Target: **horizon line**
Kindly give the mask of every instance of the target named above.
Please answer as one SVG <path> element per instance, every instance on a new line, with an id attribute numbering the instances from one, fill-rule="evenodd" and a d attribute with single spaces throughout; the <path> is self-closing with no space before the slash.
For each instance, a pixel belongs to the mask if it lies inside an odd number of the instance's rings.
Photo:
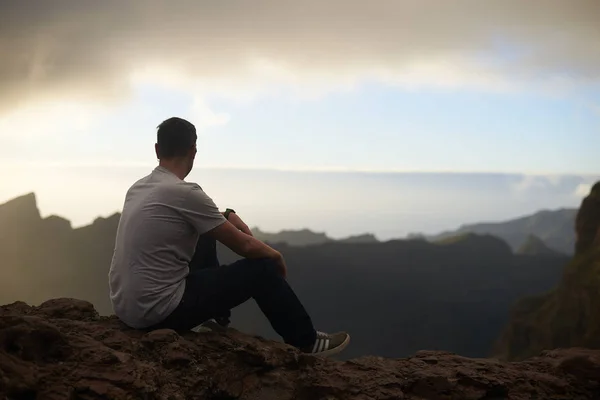
<path id="1" fill-rule="evenodd" d="M 196 164 L 193 171 L 206 170 L 272 172 L 310 173 L 381 174 L 460 174 L 483 175 L 506 175 L 539 176 L 549 177 L 554 176 L 573 176 L 596 177 L 600 175 L 590 172 L 577 172 L 573 171 L 553 172 L 543 171 L 489 170 L 482 169 L 478 170 L 454 169 L 427 169 L 393 168 L 389 169 L 373 168 L 327 167 L 320 166 L 308 167 L 275 167 L 241 166 L 205 165 Z M 0 162 L 0 167 L 23 168 L 92 168 L 109 167 L 132 168 L 155 168 L 157 163 L 144 162 L 96 161 L 88 161 L 86 162 Z"/>
<path id="2" fill-rule="evenodd" d="M 548 207 L 540 208 L 533 212 L 528 213 L 516 214 L 511 217 L 503 219 L 487 219 L 469 223 L 463 223 L 453 228 L 428 233 L 424 231 L 410 232 L 402 236 L 396 236 L 385 239 L 381 239 L 377 233 L 370 231 L 365 231 L 343 235 L 332 235 L 325 230 L 319 230 L 313 229 L 307 226 L 293 228 L 293 227 L 284 228 L 279 230 L 264 230 L 264 228 L 260 228 L 260 224 L 253 224 L 251 229 L 258 230 L 265 234 L 272 234 L 276 235 L 286 231 L 291 232 L 297 232 L 307 230 L 316 234 L 323 234 L 331 239 L 336 240 L 365 235 L 373 235 L 379 242 L 384 242 L 396 240 L 410 240 L 409 236 L 414 235 L 421 235 L 425 237 L 442 235 L 459 230 L 470 225 L 493 224 L 501 224 L 524 218 L 530 217 L 543 212 L 559 212 L 569 210 L 577 210 L 577 207 L 560 206 L 552 208 Z M 122 209 L 115 210 L 109 213 L 97 214 L 93 219 L 86 223 L 74 224 L 67 216 L 54 213 L 42 213 L 38 205 L 38 195 L 35 191 L 31 191 L 0 202 L 0 206 L 23 197 L 33 196 L 41 219 L 46 219 L 52 217 L 57 217 L 65 220 L 69 222 L 71 229 L 75 230 L 91 226 L 99 219 L 108 219 L 116 215 L 122 215 Z"/>

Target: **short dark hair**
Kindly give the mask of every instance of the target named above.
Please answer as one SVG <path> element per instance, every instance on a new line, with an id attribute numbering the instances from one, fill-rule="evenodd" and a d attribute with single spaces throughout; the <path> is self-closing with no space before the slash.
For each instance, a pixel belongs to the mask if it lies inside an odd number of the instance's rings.
<path id="1" fill-rule="evenodd" d="M 176 117 L 172 117 L 162 122 L 157 128 L 157 152 L 159 158 L 169 158 L 185 156 L 190 149 L 196 143 L 197 137 L 195 125 L 184 119 Z"/>

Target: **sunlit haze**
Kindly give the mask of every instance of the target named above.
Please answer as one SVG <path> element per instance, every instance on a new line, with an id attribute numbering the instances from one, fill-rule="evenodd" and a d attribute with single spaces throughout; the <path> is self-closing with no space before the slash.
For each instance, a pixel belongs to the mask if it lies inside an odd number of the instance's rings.
<path id="1" fill-rule="evenodd" d="M 250 224 L 268 230 L 311 228 L 338 237 L 370 231 L 382 239 L 403 236 L 411 232 L 436 232 L 470 222 L 506 219 L 548 208 L 576 207 L 598 176 L 597 152 L 600 147 L 600 5 L 595 0 L 387 1 L 278 1 L 228 2 L 139 0 L 130 2 L 40 1 L 5 1 L 0 4 L 0 166 L 3 171 L 0 202 L 35 191 L 42 215 L 60 214 L 78 226 L 120 210 L 126 189 L 156 165 L 153 146 L 158 123 L 171 116 L 187 117 L 199 130 L 197 166 L 188 179 L 197 181 L 221 208 L 234 207 Z"/>

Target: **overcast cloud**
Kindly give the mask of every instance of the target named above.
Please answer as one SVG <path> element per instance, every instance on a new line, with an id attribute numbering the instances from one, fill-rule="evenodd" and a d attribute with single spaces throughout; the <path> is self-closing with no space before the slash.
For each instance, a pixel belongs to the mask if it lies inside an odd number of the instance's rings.
<path id="1" fill-rule="evenodd" d="M 0 6 L 0 109 L 4 111 L 35 100 L 71 96 L 84 99 L 121 99 L 128 95 L 135 80 L 162 82 L 181 87 L 188 85 L 198 90 L 239 92 L 284 83 L 299 87 L 330 87 L 348 85 L 368 79 L 408 85 L 470 86 L 501 90 L 519 87 L 534 78 L 542 87 L 560 89 L 575 84 L 585 85 L 600 82 L 600 0 L 408 0 L 370 1 L 340 0 L 267 1 L 187 0 L 170 1 L 148 0 L 127 1 L 113 0 L 1 0 Z"/>

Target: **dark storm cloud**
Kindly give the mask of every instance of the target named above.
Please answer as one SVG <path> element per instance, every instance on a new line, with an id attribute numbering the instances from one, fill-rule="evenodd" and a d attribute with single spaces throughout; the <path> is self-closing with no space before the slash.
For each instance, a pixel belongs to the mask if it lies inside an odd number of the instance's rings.
<path id="1" fill-rule="evenodd" d="M 332 79 L 346 74 L 358 76 L 369 71 L 404 71 L 422 63 L 476 59 L 482 61 L 490 74 L 508 79 L 528 77 L 558 77 L 591 82 L 600 80 L 600 0 L 459 0 L 357 1 L 353 0 L 305 1 L 233 1 L 221 0 L 175 1 L 5 0 L 0 3 L 0 74 L 1 108 L 14 107 L 36 98 L 59 95 L 117 98 L 128 93 L 130 73 L 150 64 L 181 70 L 190 78 L 243 77 L 254 60 L 267 60 L 291 72 L 300 80 L 312 74 L 330 75 Z"/>

